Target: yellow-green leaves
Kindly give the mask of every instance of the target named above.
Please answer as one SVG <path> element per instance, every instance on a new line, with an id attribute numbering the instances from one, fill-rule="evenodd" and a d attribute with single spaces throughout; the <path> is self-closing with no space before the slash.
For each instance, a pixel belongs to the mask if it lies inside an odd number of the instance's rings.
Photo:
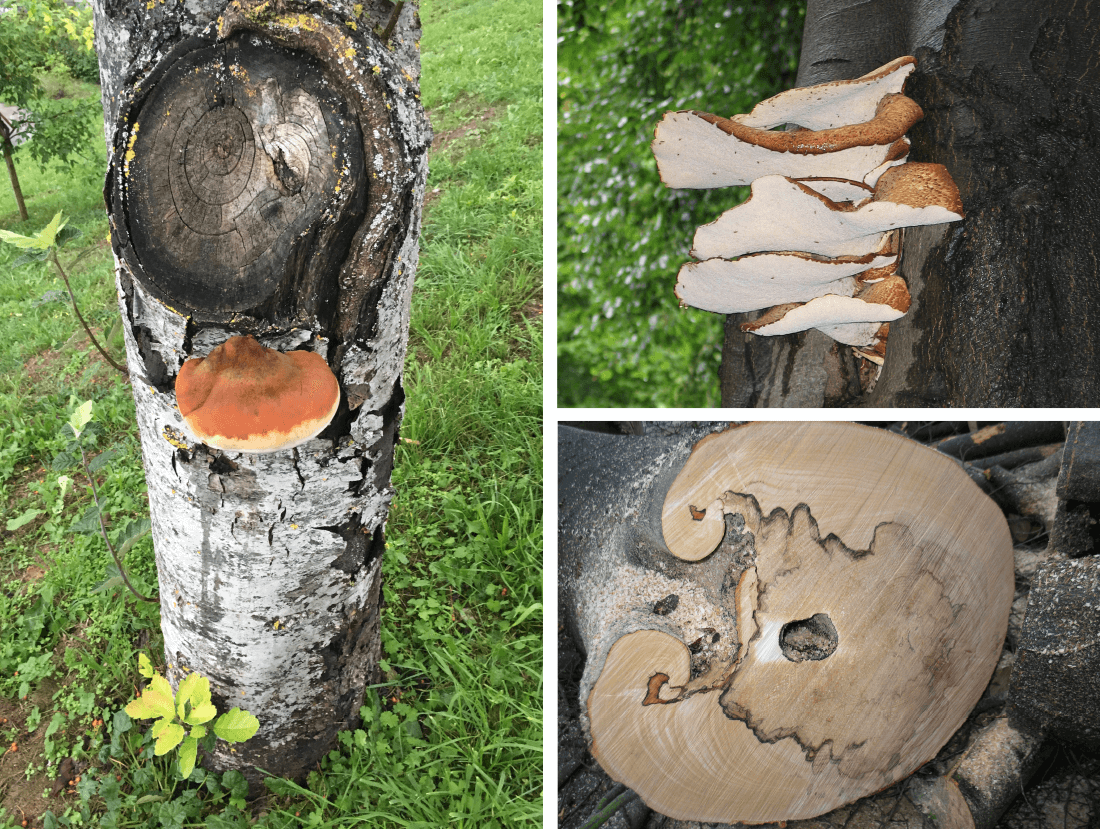
<path id="1" fill-rule="evenodd" d="M 170 685 L 164 677 L 154 674 L 150 683 L 139 697 L 127 705 L 125 709 L 127 714 L 136 719 L 156 717 L 172 719 L 175 714 L 175 708 L 173 702 L 173 693 Z"/>
<path id="2" fill-rule="evenodd" d="M 45 228 L 32 236 L 27 236 L 0 228 L 0 240 L 26 251 L 11 263 L 12 267 L 21 267 L 27 263 L 44 261 L 52 257 L 56 260 L 53 249 L 60 249 L 69 241 L 83 235 L 78 228 L 67 226 L 67 220 L 63 220 L 60 210 Z"/>
<path id="3" fill-rule="evenodd" d="M 70 417 L 68 422 L 74 433 L 75 437 L 79 437 L 91 419 L 92 415 L 93 403 L 92 399 L 83 403 L 75 409 Z"/>
<path id="4" fill-rule="evenodd" d="M 174 695 L 168 680 L 155 672 L 151 662 L 144 653 L 139 653 L 139 672 L 150 681 L 140 696 L 126 706 L 125 712 L 135 719 L 158 718 L 149 733 L 156 741 L 154 752 L 158 757 L 177 747 L 180 773 L 186 779 L 195 767 L 200 739 L 208 743 L 205 749 L 212 750 L 214 735 L 229 742 L 242 742 L 252 737 L 259 728 L 259 720 L 248 712 L 235 708 L 220 716 L 214 724 L 212 735 L 206 725 L 218 714 L 212 701 L 209 680 L 202 675 L 192 672 L 181 680 Z"/>
<path id="5" fill-rule="evenodd" d="M 161 719 L 156 722 L 149 733 L 156 739 L 154 754 L 160 757 L 177 746 L 184 740 L 185 732 L 182 726 L 166 719 Z"/>
<path id="6" fill-rule="evenodd" d="M 180 747 L 178 758 L 181 776 L 187 778 L 195 767 L 197 756 L 198 739 L 192 734 Z"/>
<path id="7" fill-rule="evenodd" d="M 198 726 L 211 720 L 217 713 L 215 706 L 211 702 L 209 683 L 207 678 L 196 673 L 191 673 L 180 682 L 177 694 L 177 706 L 180 719 L 190 726 Z"/>
<path id="8" fill-rule="evenodd" d="M 255 734 L 259 726 L 258 719 L 249 712 L 234 708 L 218 719 L 214 725 L 214 734 L 228 742 L 243 742 Z"/>
<path id="9" fill-rule="evenodd" d="M 53 245 L 60 230 L 65 226 L 66 222 L 62 220 L 62 213 L 59 211 L 45 228 L 33 236 L 26 236 L 9 231 L 0 229 L 0 239 L 21 249 L 32 249 L 45 250 Z"/>

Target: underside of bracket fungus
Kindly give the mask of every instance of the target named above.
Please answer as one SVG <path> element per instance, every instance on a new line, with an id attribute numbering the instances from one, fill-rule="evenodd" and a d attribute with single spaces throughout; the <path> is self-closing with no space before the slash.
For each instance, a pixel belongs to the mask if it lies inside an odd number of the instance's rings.
<path id="1" fill-rule="evenodd" d="M 228 451 L 267 453 L 295 447 L 316 436 L 328 425 L 340 404 L 339 382 L 322 357 L 314 352 L 298 350 L 284 354 L 263 346 L 250 336 L 235 336 L 213 349 L 206 357 L 187 360 L 179 371 L 175 386 L 177 404 L 184 421 L 195 437 L 212 447 Z"/>
<path id="2" fill-rule="evenodd" d="M 862 272 L 885 266 L 888 251 L 896 255 L 895 229 L 962 220 L 963 209 L 957 188 L 943 165 L 905 162 L 910 144 L 904 133 L 923 116 L 920 106 L 903 94 L 905 81 L 916 65 L 914 57 L 901 57 L 862 77 L 783 92 L 757 105 L 751 113 L 726 118 L 695 111 L 669 112 L 657 126 L 653 150 L 663 182 L 673 188 L 709 188 L 752 183 L 751 198 L 697 231 L 691 253 L 699 260 L 682 266 L 675 292 L 682 304 L 724 314 L 782 307 L 783 326 L 759 321 L 741 327 L 762 337 L 814 329 L 855 347 L 856 353 L 881 365 L 885 347 L 886 323 L 903 315 L 909 304 L 907 292 L 904 306 L 859 300 Z M 801 313 L 791 313 L 793 303 L 817 304 Z M 774 131 L 781 124 L 795 129 Z"/>
<path id="3" fill-rule="evenodd" d="M 891 785 L 932 758 L 962 723 L 989 681 L 1004 642 L 1014 583 L 1011 539 L 1001 512 L 950 459 L 900 437 L 868 427 L 831 423 L 754 423 L 710 436 L 697 443 L 664 498 L 660 524 L 670 555 L 701 568 L 721 544 L 742 544 L 741 565 L 724 576 L 737 643 L 702 664 L 688 645 L 700 637 L 684 600 L 673 612 L 650 616 L 653 628 L 628 632 L 612 643 L 587 700 L 593 754 L 611 777 L 635 790 L 653 810 L 680 820 L 757 823 L 810 818 Z"/>

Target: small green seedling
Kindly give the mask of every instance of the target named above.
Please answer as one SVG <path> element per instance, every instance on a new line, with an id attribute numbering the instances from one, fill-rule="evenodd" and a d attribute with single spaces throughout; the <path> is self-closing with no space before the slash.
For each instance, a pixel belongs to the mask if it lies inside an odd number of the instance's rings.
<path id="1" fill-rule="evenodd" d="M 209 751 L 213 744 L 211 733 L 206 726 L 218 713 L 212 703 L 208 678 L 192 672 L 180 682 L 175 696 L 167 679 L 155 672 L 149 658 L 143 653 L 139 653 L 139 673 L 151 681 L 140 696 L 125 707 L 126 714 L 135 719 L 157 718 L 149 733 L 156 741 L 154 752 L 159 757 L 179 746 L 178 757 L 181 777 L 188 778 L 195 766 L 199 744 L 202 740 Z M 212 727 L 212 735 L 231 743 L 243 742 L 251 738 L 259 728 L 259 720 L 249 712 L 234 708 L 218 717 Z"/>
<path id="2" fill-rule="evenodd" d="M 20 267 L 27 264 L 45 261 L 51 263 L 62 278 L 70 297 L 76 315 L 92 343 L 108 363 L 122 374 L 128 377 L 128 370 L 115 361 L 99 343 L 81 313 L 67 274 L 61 264 L 56 251 L 69 241 L 80 237 L 83 233 L 75 227 L 69 227 L 60 210 L 45 228 L 33 236 L 27 236 L 0 228 L 0 241 L 10 244 L 24 251 L 12 264 L 12 267 Z"/>
<path id="3" fill-rule="evenodd" d="M 55 460 L 56 464 L 60 458 L 62 466 L 78 453 L 92 491 L 94 505 L 70 528 L 76 533 L 100 533 L 114 561 L 114 566 L 108 566 L 107 579 L 94 589 L 94 594 L 123 583 L 139 599 L 152 603 L 157 603 L 158 597 L 147 597 L 137 591 L 130 581 L 121 560 L 133 545 L 151 531 L 151 522 L 147 518 L 129 522 L 122 531 L 117 551 L 108 536 L 94 474 L 114 456 L 114 450 L 110 449 L 89 461 L 81 437 L 87 431 L 91 433 L 89 426 L 93 416 L 93 401 L 88 400 L 76 407 L 62 430 L 62 437 L 67 439 L 66 449 Z M 73 479 L 63 475 L 58 478 L 60 496 L 54 509 L 55 515 L 59 513 L 63 505 L 65 495 Z"/>

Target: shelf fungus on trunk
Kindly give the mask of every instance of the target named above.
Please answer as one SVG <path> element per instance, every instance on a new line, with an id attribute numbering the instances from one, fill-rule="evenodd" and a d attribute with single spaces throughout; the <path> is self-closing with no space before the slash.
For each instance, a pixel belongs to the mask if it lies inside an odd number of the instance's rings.
<path id="1" fill-rule="evenodd" d="M 581 562 L 572 600 L 588 658 L 581 691 L 593 755 L 612 778 L 634 789 L 655 811 L 683 821 L 759 823 L 811 818 L 884 788 L 931 760 L 963 722 L 987 685 L 1002 650 L 1014 588 L 1012 544 L 1002 513 L 950 459 L 904 438 L 869 427 L 834 423 L 752 423 L 707 436 L 692 445 L 688 456 L 667 451 L 650 465 L 665 469 L 651 478 L 629 520 L 620 553 L 605 547 Z M 660 520 L 660 540 L 647 541 L 640 522 Z"/>
<path id="2" fill-rule="evenodd" d="M 872 196 L 859 202 L 836 202 L 797 180 L 782 176 L 766 176 L 753 182 L 751 196 L 744 203 L 725 212 L 715 221 L 697 229 L 691 254 L 701 259 L 729 258 L 760 251 L 799 251 L 827 256 L 860 256 L 881 251 L 887 232 L 898 228 L 942 223 L 962 219 L 960 196 L 945 168 L 937 164 L 908 163 L 892 169 L 883 175 Z"/>
<path id="3" fill-rule="evenodd" d="M 250 336 L 233 336 L 210 351 L 208 355 L 187 360 L 180 369 L 175 385 L 177 402 L 183 421 L 197 440 L 221 450 L 263 454 L 294 448 L 319 435 L 328 425 L 338 409 L 341 397 L 338 381 L 322 356 L 314 352 L 299 350 L 283 353 L 263 346 Z"/>
<path id="4" fill-rule="evenodd" d="M 763 175 L 780 174 L 796 176 L 837 176 L 861 181 L 886 162 L 900 163 L 908 153 L 907 129 L 924 116 L 918 104 L 899 93 L 916 60 L 904 57 L 858 80 L 791 90 L 756 106 L 751 114 L 725 118 L 697 111 L 668 112 L 656 129 L 653 149 L 663 181 L 672 188 L 706 188 L 747 184 Z M 799 124 L 799 130 L 778 133 L 772 129 L 785 123 Z"/>
<path id="5" fill-rule="evenodd" d="M 902 314 L 867 321 L 865 304 L 857 301 L 862 271 L 883 267 L 890 231 L 913 226 L 943 223 L 963 219 L 962 201 L 948 171 L 942 165 L 907 162 L 909 143 L 904 133 L 923 116 L 920 106 L 903 94 L 905 81 L 917 65 L 913 57 L 902 57 L 860 78 L 790 90 L 758 104 L 751 113 L 725 118 L 695 111 L 669 112 L 657 126 L 652 147 L 663 183 L 676 188 L 708 188 L 752 183 L 752 194 L 746 202 L 697 230 L 691 254 L 702 261 L 683 265 L 675 292 L 681 303 L 720 313 L 740 313 L 799 303 L 817 303 L 817 308 L 785 317 L 785 325 L 749 324 L 741 328 L 766 337 L 814 328 L 854 347 L 857 354 L 881 365 L 886 333 L 881 324 Z M 856 319 L 836 321 L 830 312 L 818 326 L 822 307 L 857 309 Z M 739 264 L 751 256 L 782 256 Z M 774 131 L 784 123 L 795 130 Z M 824 301 L 830 296 L 849 301 Z"/>
<path id="6" fill-rule="evenodd" d="M 675 294 L 683 302 L 694 307 L 725 314 L 757 310 L 763 298 L 766 307 L 803 302 L 828 294 L 854 296 L 862 281 L 860 277 L 893 265 L 897 255 L 872 253 L 861 256 L 829 257 L 796 252 L 746 254 L 736 259 L 714 258 L 681 266 Z"/>

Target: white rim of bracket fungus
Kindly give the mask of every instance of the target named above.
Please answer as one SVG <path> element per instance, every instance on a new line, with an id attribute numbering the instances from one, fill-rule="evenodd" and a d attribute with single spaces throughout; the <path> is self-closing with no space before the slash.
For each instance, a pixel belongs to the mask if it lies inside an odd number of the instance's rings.
<path id="1" fill-rule="evenodd" d="M 855 275 L 896 263 L 897 255 L 870 254 L 866 256 L 830 258 L 795 252 L 768 252 L 745 255 L 735 260 L 717 258 L 683 264 L 679 273 L 675 292 L 680 301 L 690 306 L 717 313 L 740 313 L 793 302 L 804 302 L 829 294 L 852 297 L 863 286 Z"/>
<path id="2" fill-rule="evenodd" d="M 713 222 L 697 229 L 691 254 L 699 259 L 730 258 L 754 252 L 795 250 L 832 257 L 865 255 L 881 251 L 885 232 L 899 228 L 942 223 L 961 219 L 962 215 L 938 204 L 930 204 L 924 207 L 884 200 L 880 191 L 869 201 L 853 209 L 827 198 L 798 181 L 784 176 L 766 176 L 753 182 L 750 199 L 727 211 Z M 899 171 L 911 166 L 922 167 L 927 165 L 903 165 Z"/>
<path id="3" fill-rule="evenodd" d="M 881 323 L 893 321 L 904 315 L 910 306 L 910 297 L 904 281 L 900 276 L 893 275 L 864 289 L 860 294 L 851 297 L 831 295 L 819 297 L 800 305 L 775 307 L 755 322 L 743 324 L 741 329 L 765 337 L 799 332 L 812 328 L 822 331 L 838 341 L 852 346 L 869 347 L 874 346 Z"/>
<path id="4" fill-rule="evenodd" d="M 780 152 L 740 140 L 692 111 L 668 112 L 657 126 L 652 147 L 663 182 L 670 188 L 703 189 L 749 184 L 760 177 L 770 175 L 787 175 L 799 178 L 843 178 L 862 180 L 880 167 L 903 163 L 908 152 L 909 139 L 901 138 L 884 145 L 855 146 L 824 153 L 810 154 Z"/>
<path id="5" fill-rule="evenodd" d="M 898 58 L 871 72 L 852 80 L 834 81 L 785 91 L 757 104 L 750 113 L 732 117 L 744 125 L 766 129 L 792 123 L 810 130 L 833 128 L 870 121 L 874 116 L 878 103 L 885 95 L 901 93 L 908 77 L 916 67 L 915 57 L 906 56 Z"/>

